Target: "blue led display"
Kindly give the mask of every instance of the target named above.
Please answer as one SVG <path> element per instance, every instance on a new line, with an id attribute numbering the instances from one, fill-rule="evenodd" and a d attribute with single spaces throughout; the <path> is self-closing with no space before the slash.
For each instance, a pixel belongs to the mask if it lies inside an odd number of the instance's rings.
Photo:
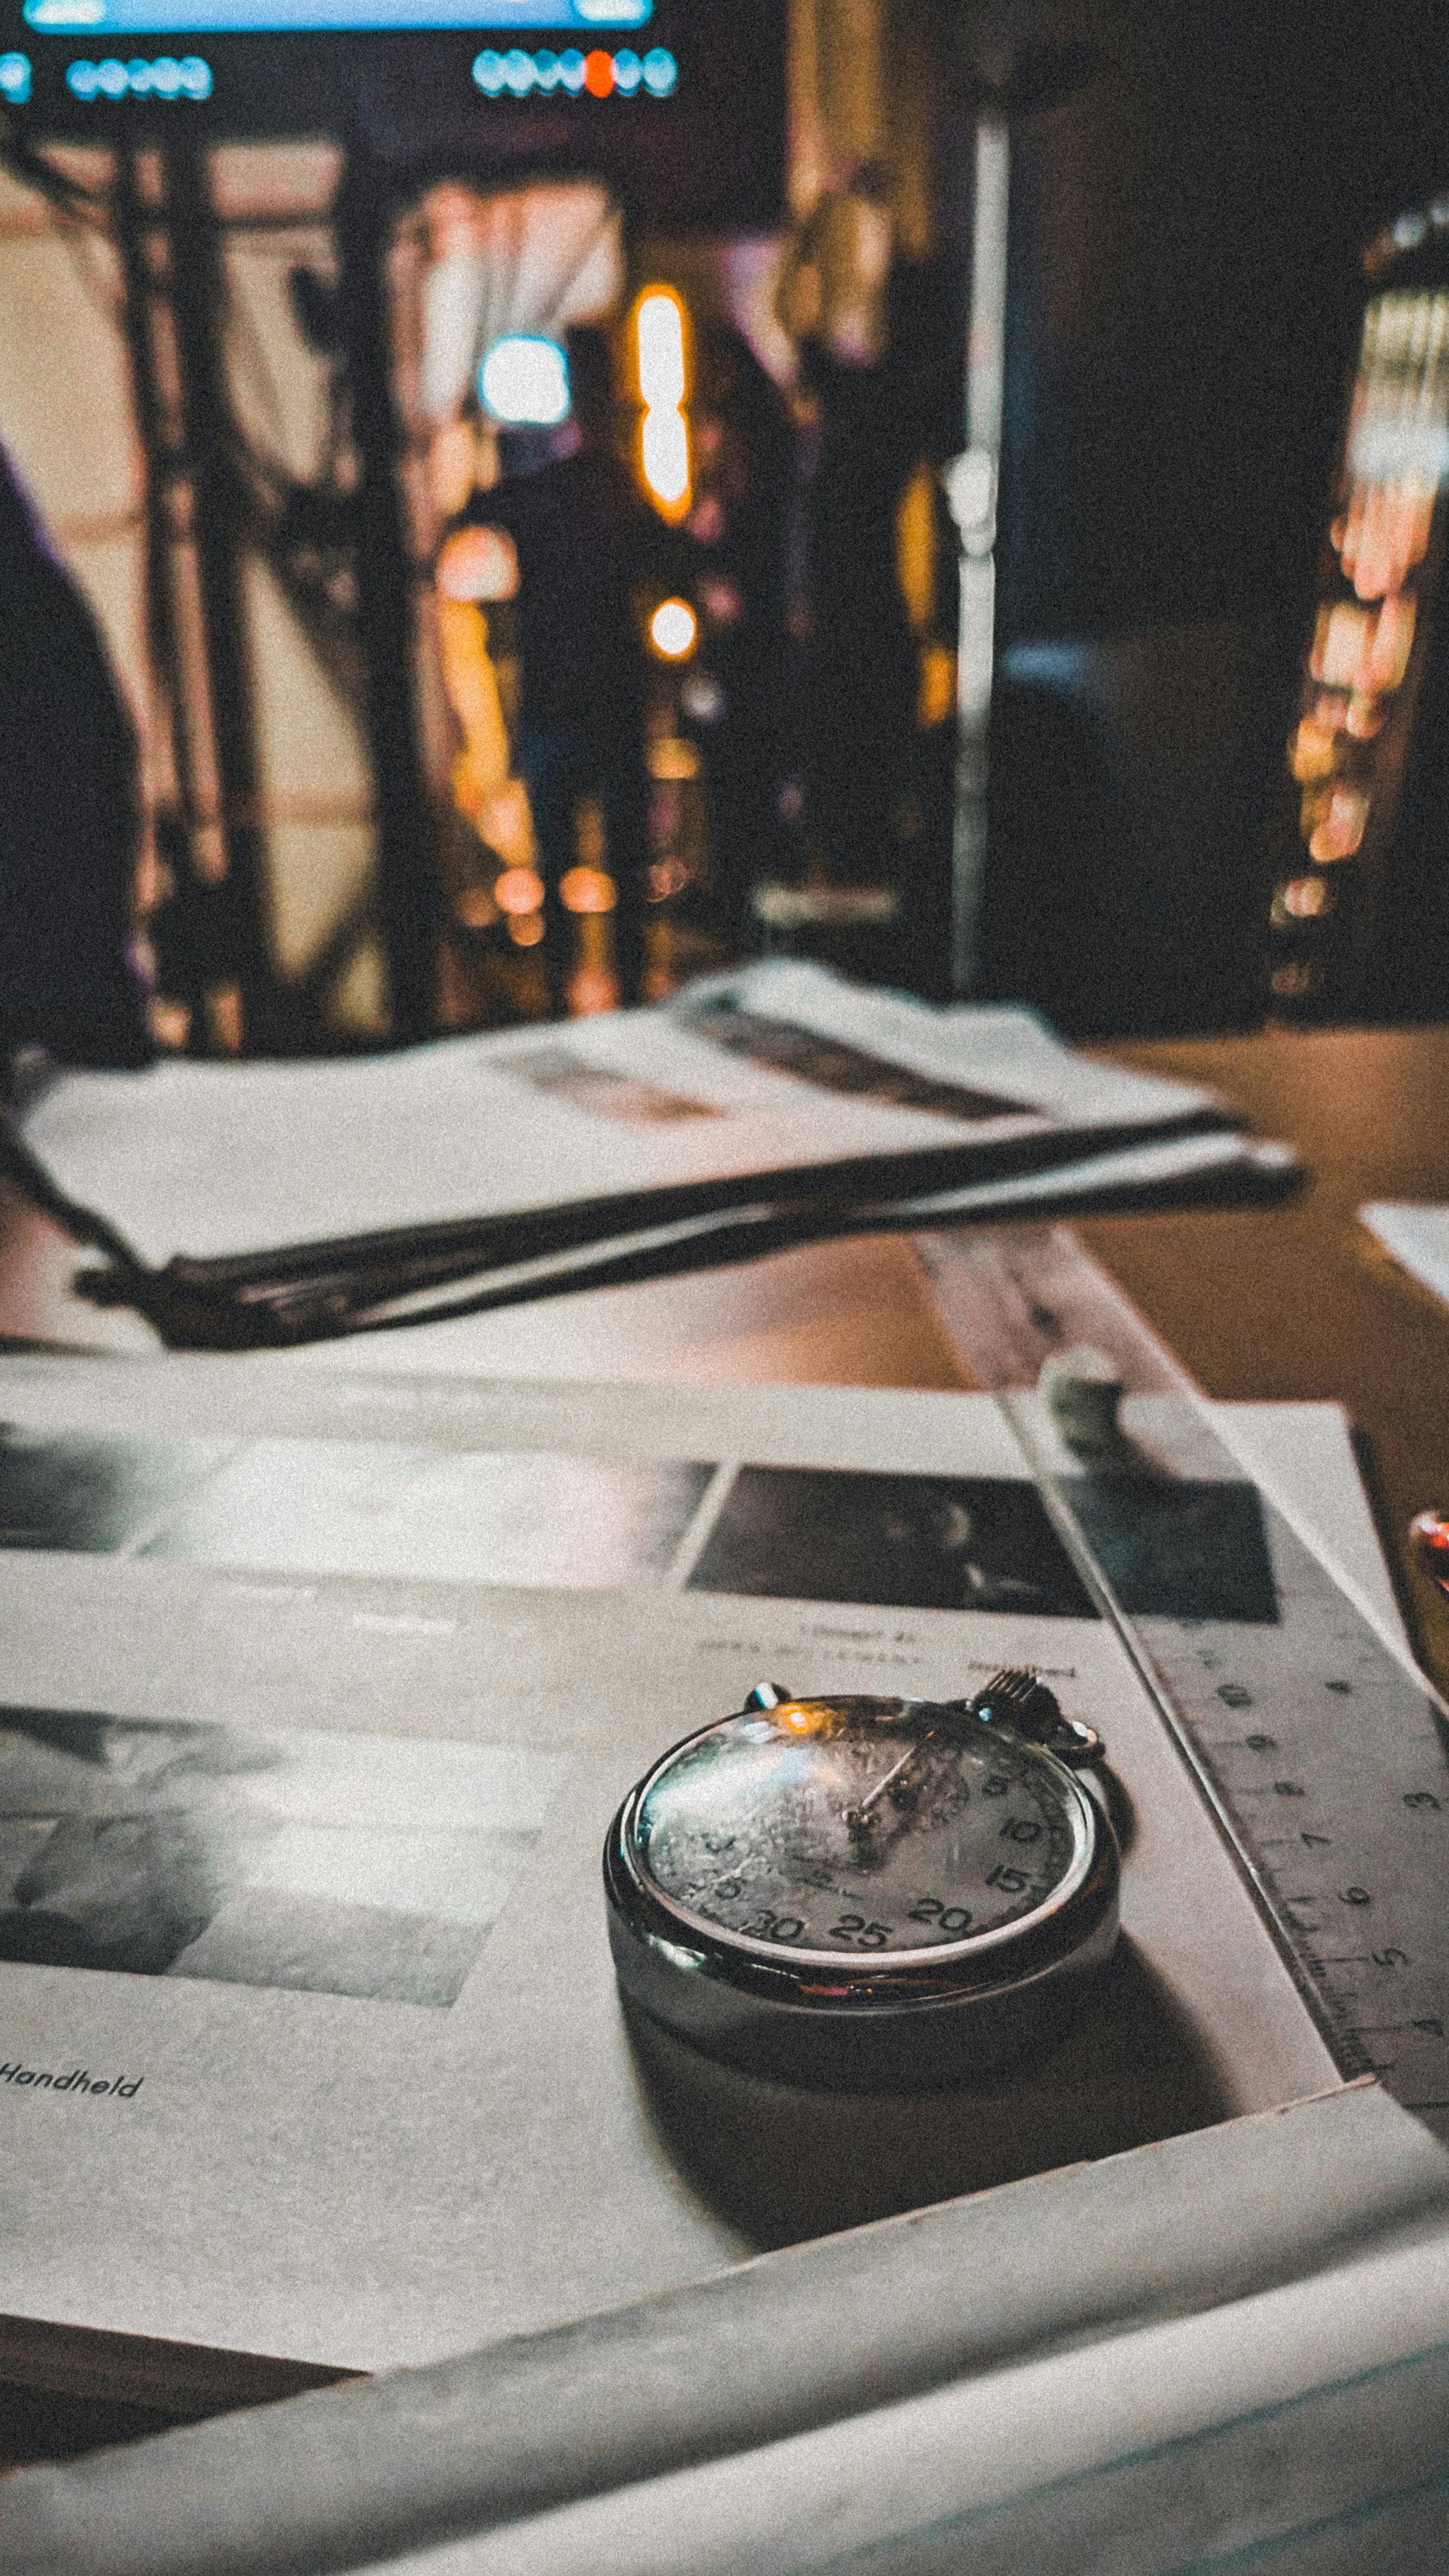
<path id="1" fill-rule="evenodd" d="M 642 93 L 658 98 L 671 96 L 678 84 L 678 67 L 674 56 L 661 46 L 642 57 L 629 48 L 610 55 L 598 52 L 588 58 L 577 48 L 562 52 L 484 49 L 474 60 L 472 74 L 475 84 L 488 98 L 522 98 L 561 92 L 578 97 L 588 88 L 594 96 L 615 92 L 626 97 Z"/>
<path id="2" fill-rule="evenodd" d="M 166 100 L 180 99 L 203 100 L 212 95 L 213 81 L 210 66 L 198 56 L 180 58 L 162 57 L 152 60 L 106 58 L 98 63 L 80 59 L 68 64 L 64 80 L 73 97 L 88 102 L 99 97 L 116 100 L 129 96 L 153 96 Z"/>
<path id="3" fill-rule="evenodd" d="M 452 29 L 560 29 L 583 35 L 621 31 L 645 25 L 653 15 L 653 0 L 481 0 L 413 0 L 24 0 L 24 20 L 36 33 L 104 36 Z"/>
<path id="4" fill-rule="evenodd" d="M 0 53 L 0 100 L 13 105 L 23 105 L 29 100 L 31 89 L 31 63 L 26 55 L 16 52 Z"/>

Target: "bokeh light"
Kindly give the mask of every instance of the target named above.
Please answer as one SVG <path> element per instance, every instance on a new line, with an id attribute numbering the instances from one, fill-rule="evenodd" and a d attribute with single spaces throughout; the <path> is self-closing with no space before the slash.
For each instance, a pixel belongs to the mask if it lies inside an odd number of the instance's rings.
<path id="1" fill-rule="evenodd" d="M 665 600 L 656 608 L 650 622 L 650 638 L 655 651 L 666 660 L 681 660 L 687 658 L 695 648 L 698 630 L 695 614 L 686 601 L 677 597 Z"/>
<path id="2" fill-rule="evenodd" d="M 641 427 L 641 458 L 646 484 L 668 517 L 679 517 L 688 507 L 691 481 L 688 432 L 683 414 L 679 410 L 647 412 Z"/>
<path id="3" fill-rule="evenodd" d="M 683 518 L 690 508 L 692 475 L 689 431 L 683 407 L 688 399 L 688 350 L 684 306 L 671 287 L 654 286 L 642 291 L 634 310 L 634 344 L 639 396 L 643 411 L 640 433 L 640 461 L 645 485 L 664 516 L 672 520 Z"/>
<path id="4" fill-rule="evenodd" d="M 516 917 L 538 912 L 544 901 L 545 890 L 538 872 L 532 868 L 516 867 L 501 873 L 493 887 L 493 899 L 499 910 L 509 916 Z"/>
<path id="5" fill-rule="evenodd" d="M 683 309 L 678 296 L 669 288 L 653 287 L 641 294 L 636 310 L 636 343 L 640 399 L 646 409 L 677 409 L 686 401 L 688 392 Z"/>
<path id="6" fill-rule="evenodd" d="M 469 930 L 481 931 L 490 927 L 498 919 L 498 909 L 489 890 L 481 885 L 467 885 L 459 891 L 454 900 L 454 913 L 460 924 Z"/>
<path id="7" fill-rule="evenodd" d="M 482 362 L 478 378 L 479 398 L 492 417 L 505 425 L 556 427 L 568 418 L 571 408 L 568 364 L 564 350 L 556 341 L 540 335 L 510 334 L 495 341 Z"/>
<path id="8" fill-rule="evenodd" d="M 612 877 L 603 870 L 580 865 L 569 870 L 562 878 L 559 889 L 560 899 L 565 909 L 577 915 L 600 915 L 613 911 L 617 902 L 617 889 Z"/>
<path id="9" fill-rule="evenodd" d="M 512 540 L 505 531 L 483 525 L 457 530 L 443 544 L 436 567 L 437 588 L 445 598 L 466 604 L 501 602 L 515 597 L 519 586 L 518 560 Z"/>

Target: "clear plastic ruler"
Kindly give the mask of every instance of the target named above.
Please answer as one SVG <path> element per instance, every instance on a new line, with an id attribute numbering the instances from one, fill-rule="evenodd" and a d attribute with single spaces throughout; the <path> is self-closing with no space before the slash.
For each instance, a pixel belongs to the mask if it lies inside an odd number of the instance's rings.
<path id="1" fill-rule="evenodd" d="M 1229 1450 L 1191 1381 L 1104 1272 L 1064 1228 L 1024 1227 L 915 1236 L 942 1320 L 978 1384 L 999 1394 L 1058 1526 L 1105 1615 L 1112 1619 L 1249 1880 L 1293 1976 L 1345 2077 L 1374 2073 L 1400 2102 L 1449 2139 L 1449 1709 Z M 1092 1453 L 1069 1447 L 1036 1382 L 1046 1360 L 1085 1344 L 1109 1358 L 1123 1386 L 1119 1439 Z"/>

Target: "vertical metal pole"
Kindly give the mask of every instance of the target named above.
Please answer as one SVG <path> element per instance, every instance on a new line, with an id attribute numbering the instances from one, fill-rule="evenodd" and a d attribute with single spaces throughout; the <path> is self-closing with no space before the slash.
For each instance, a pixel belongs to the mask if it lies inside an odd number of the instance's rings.
<path id="1" fill-rule="evenodd" d="M 965 390 L 965 449 L 946 469 L 945 488 L 961 541 L 958 664 L 958 737 L 952 871 L 951 981 L 954 994 L 968 996 L 977 981 L 979 925 L 986 859 L 988 745 L 994 658 L 996 510 L 1003 414 L 1010 170 L 1010 133 L 1004 116 L 988 110 L 977 120 L 972 268 Z"/>
<path id="2" fill-rule="evenodd" d="M 254 675 L 243 583 L 242 530 L 230 443 L 231 411 L 223 330 L 227 293 L 219 227 L 211 195 L 208 156 L 204 147 L 169 152 L 165 161 L 171 304 L 180 374 L 185 444 L 194 511 L 193 537 L 211 698 L 211 719 L 221 804 L 220 825 L 228 903 L 228 958 L 218 961 L 220 978 L 230 972 L 241 990 L 245 1042 L 265 1045 L 272 1030 L 274 989 L 263 919 L 265 849 L 260 819 L 261 780 L 256 731 Z"/>
<path id="3" fill-rule="evenodd" d="M 434 1026 L 439 899 L 434 820 L 422 764 L 415 671 L 415 572 L 407 536 L 399 475 L 404 441 L 392 391 L 392 322 L 385 288 L 393 200 L 383 175 L 355 150 L 349 157 L 336 217 L 355 447 L 360 465 L 357 550 L 358 625 L 366 675 L 366 720 L 377 818 L 379 916 L 389 972 L 394 1034 L 403 1041 L 424 1038 Z"/>
<path id="4" fill-rule="evenodd" d="M 187 825 L 194 825 L 199 808 L 195 787 L 196 757 L 193 716 L 183 688 L 172 562 L 178 485 L 185 482 L 181 424 L 174 405 L 167 402 L 158 376 L 155 307 L 169 292 L 169 258 L 158 206 L 149 204 L 142 187 L 137 152 L 119 154 L 112 224 L 123 280 L 121 322 L 129 359 L 133 411 L 143 458 L 145 525 L 145 613 L 153 686 L 163 708 L 166 736 L 164 754 Z"/>

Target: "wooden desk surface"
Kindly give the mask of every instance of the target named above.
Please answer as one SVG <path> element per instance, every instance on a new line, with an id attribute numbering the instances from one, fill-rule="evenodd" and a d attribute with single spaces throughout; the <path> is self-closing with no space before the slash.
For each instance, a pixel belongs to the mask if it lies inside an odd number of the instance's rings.
<path id="1" fill-rule="evenodd" d="M 1266 1134 L 1291 1140 L 1311 1167 L 1312 1179 L 1295 1198 L 1276 1208 L 1090 1221 L 1077 1229 L 1210 1394 L 1223 1398 L 1340 1399 L 1365 1441 L 1371 1494 L 1403 1584 L 1411 1627 L 1435 1679 L 1449 1689 L 1449 1604 L 1408 1563 L 1405 1534 L 1414 1511 L 1449 1500 L 1449 1310 L 1392 1267 L 1357 1221 L 1357 1208 L 1371 1199 L 1449 1200 L 1449 1028 L 1395 1031 L 1266 1032 L 1248 1037 L 1114 1047 L 1121 1062 L 1214 1084 Z"/>

